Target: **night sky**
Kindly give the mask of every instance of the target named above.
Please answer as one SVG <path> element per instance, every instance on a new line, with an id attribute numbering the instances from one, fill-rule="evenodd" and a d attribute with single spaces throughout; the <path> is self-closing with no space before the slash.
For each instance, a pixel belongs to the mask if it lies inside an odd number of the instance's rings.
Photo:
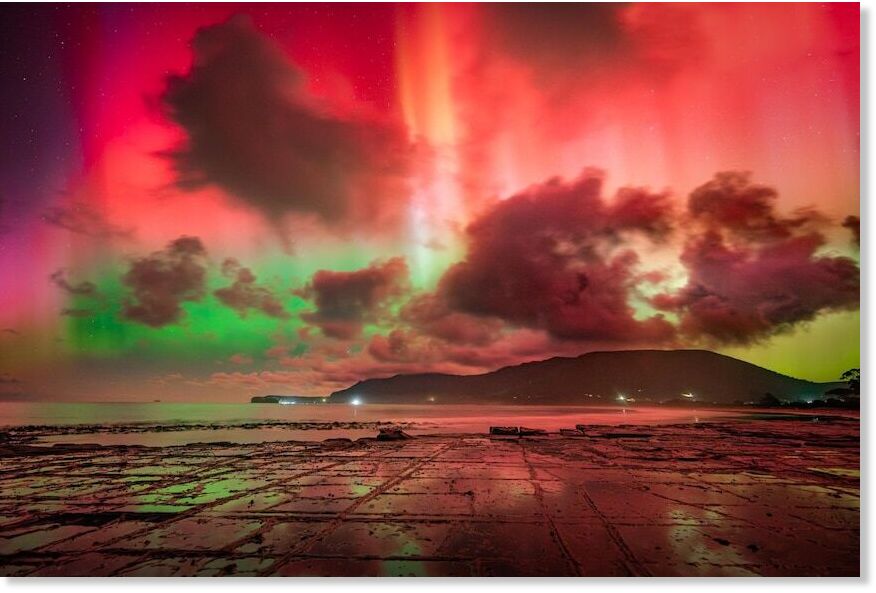
<path id="1" fill-rule="evenodd" d="M 857 4 L 694 5 L 258 5 L 103 5 L 3 5 L 0 41 L 0 399 L 117 401 L 147 400 L 240 401 L 259 393 L 323 395 L 366 378 L 424 371 L 475 373 L 550 356 L 629 348 L 709 348 L 797 377 L 826 381 L 859 364 L 859 9 Z"/>

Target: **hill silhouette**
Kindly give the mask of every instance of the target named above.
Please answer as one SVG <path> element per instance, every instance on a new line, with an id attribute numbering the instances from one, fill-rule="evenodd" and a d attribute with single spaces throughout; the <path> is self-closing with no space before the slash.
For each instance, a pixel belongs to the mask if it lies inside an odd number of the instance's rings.
<path id="1" fill-rule="evenodd" d="M 621 351 L 592 352 L 573 358 L 559 357 L 507 367 L 479 375 L 458 375 L 434 373 L 413 374 L 364 380 L 348 388 L 334 392 L 330 397 L 331 402 L 349 402 L 357 399 L 369 403 L 480 403 L 513 404 L 595 404 L 618 401 L 619 395 L 639 401 L 661 402 L 668 400 L 688 400 L 682 394 L 693 394 L 695 402 L 730 404 L 759 400 L 767 393 L 789 401 L 817 398 L 838 383 L 818 383 L 794 378 L 727 356 L 704 350 L 630 350 Z"/>

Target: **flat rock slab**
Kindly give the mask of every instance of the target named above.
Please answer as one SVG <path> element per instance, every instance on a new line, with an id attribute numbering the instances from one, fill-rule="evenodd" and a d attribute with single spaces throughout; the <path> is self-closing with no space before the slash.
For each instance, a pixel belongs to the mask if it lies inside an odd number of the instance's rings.
<path id="1" fill-rule="evenodd" d="M 0 575 L 9 576 L 232 576 L 494 576 L 807 576 L 859 576 L 860 519 L 859 422 L 853 418 L 819 423 L 795 420 L 737 421 L 601 430 L 589 438 L 577 430 L 531 438 L 498 439 L 483 435 L 438 435 L 382 442 L 373 439 L 327 443 L 202 444 L 179 447 L 55 447 L 33 452 L 10 446 L 0 461 Z"/>

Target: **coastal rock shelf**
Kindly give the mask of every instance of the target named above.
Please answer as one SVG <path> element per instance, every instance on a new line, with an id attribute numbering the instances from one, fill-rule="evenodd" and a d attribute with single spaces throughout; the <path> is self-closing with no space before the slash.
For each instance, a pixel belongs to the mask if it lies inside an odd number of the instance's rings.
<path id="1" fill-rule="evenodd" d="M 221 422 L 202 423 L 196 422 L 155 423 L 150 422 L 106 424 L 31 425 L 0 427 L 0 446 L 7 442 L 22 443 L 36 441 L 44 437 L 54 437 L 67 435 L 153 433 L 197 431 L 215 431 L 232 429 L 247 430 L 270 429 L 303 430 L 321 430 L 326 431 L 342 429 L 353 430 L 378 430 L 390 428 L 410 429 L 414 423 L 374 421 L 293 421 L 267 420 L 229 423 Z"/>
<path id="2" fill-rule="evenodd" d="M 856 418 L 828 420 L 751 420 L 647 427 L 648 438 L 605 438 L 552 434 L 510 439 L 485 435 L 447 435 L 381 442 L 376 439 L 153 448 L 100 447 L 33 452 L 33 447 L 8 445 L 0 462 L 0 575 L 593 575 L 857 575 L 859 571 L 859 424 Z"/>

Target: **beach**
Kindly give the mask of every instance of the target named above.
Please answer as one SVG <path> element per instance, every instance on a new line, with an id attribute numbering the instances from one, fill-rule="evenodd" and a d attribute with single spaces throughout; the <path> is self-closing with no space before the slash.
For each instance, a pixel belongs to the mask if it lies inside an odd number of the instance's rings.
<path id="1" fill-rule="evenodd" d="M 4 576 L 97 575 L 479 576 L 755 576 L 855 576 L 859 574 L 859 418 L 826 414 L 765 414 L 684 422 L 584 424 L 581 431 L 521 437 L 498 437 L 476 432 L 433 431 L 405 440 L 384 442 L 371 438 L 239 443 L 210 442 L 165 446 L 72 443 L 51 445 L 27 438 L 27 427 L 5 438 L 0 469 L 0 572 Z M 363 427 L 375 436 L 377 425 Z"/>

